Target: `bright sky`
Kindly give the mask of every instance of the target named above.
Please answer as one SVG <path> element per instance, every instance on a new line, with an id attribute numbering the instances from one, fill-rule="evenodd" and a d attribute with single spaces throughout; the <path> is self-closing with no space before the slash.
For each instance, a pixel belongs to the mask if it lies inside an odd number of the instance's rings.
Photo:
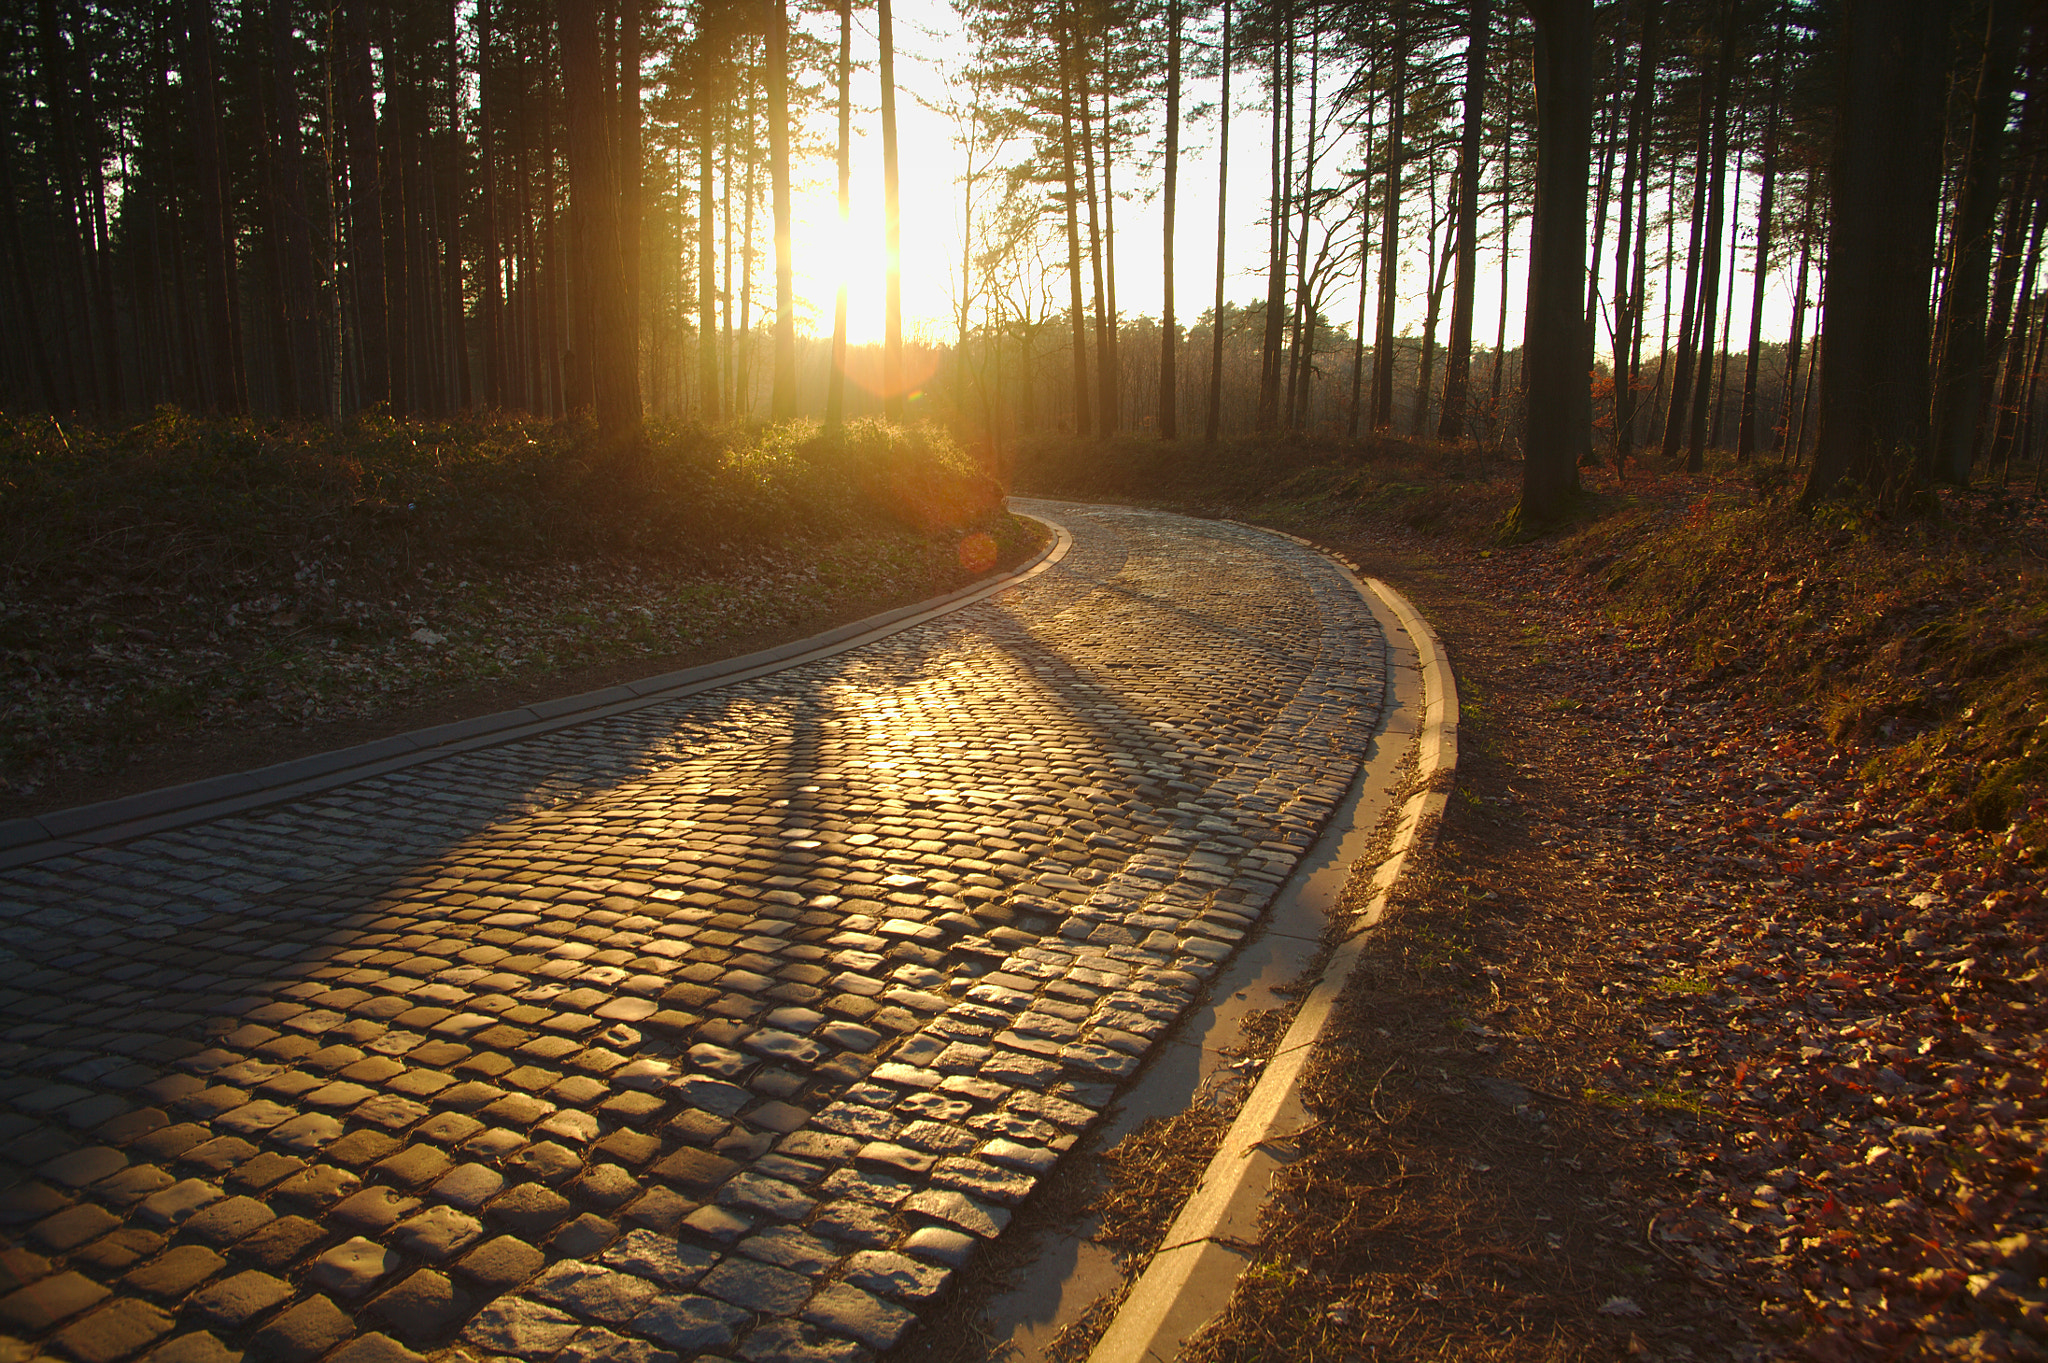
<path id="1" fill-rule="evenodd" d="M 956 61 L 969 51 L 948 0 L 895 0 L 902 200 L 903 296 L 906 334 L 950 340 L 960 252 L 960 182 L 966 164 L 952 122 L 918 103 L 916 92 L 937 98 L 944 90 L 936 53 Z M 855 134 L 852 158 L 852 223 L 846 232 L 838 224 L 835 171 L 828 159 L 799 170 L 794 229 L 800 328 L 828 333 L 839 269 L 850 266 L 849 330 L 854 344 L 880 340 L 883 314 L 881 160 L 873 14 L 856 13 L 854 57 L 870 66 L 854 72 Z M 1239 305 L 1263 299 L 1269 127 L 1257 77 L 1241 70 L 1234 78 L 1226 296 Z M 1177 319 L 1190 325 L 1213 301 L 1217 164 L 1214 116 L 1183 131 L 1175 246 Z M 1116 207 L 1117 301 L 1125 318 L 1160 315 L 1162 294 L 1162 229 L 1158 171 L 1134 182 L 1134 168 L 1119 167 L 1118 188 L 1135 186 L 1147 197 L 1120 200 Z M 1475 305 L 1476 340 L 1491 346 L 1501 297 L 1498 240 L 1483 243 Z M 1423 258 L 1418 250 L 1403 262 L 1397 329 L 1420 331 L 1425 311 Z M 1781 270 L 1767 287 L 1764 335 L 1779 340 L 1790 330 L 1790 270 Z M 1520 340 L 1527 222 L 1519 223 L 1509 281 L 1508 345 Z M 1747 228 L 1737 262 L 1734 349 L 1744 349 L 1752 279 Z M 1350 327 L 1357 313 L 1355 276 L 1331 295 L 1324 314 Z M 1186 82 L 1183 109 L 1217 102 L 1217 84 L 1214 80 Z M 836 19 L 813 15 L 807 21 L 837 48 Z M 1656 345 L 1662 303 L 1652 297 L 1647 349 Z M 1611 279 L 1614 225 L 1609 222 L 1603 273 Z M 1755 184 L 1749 182 L 1742 209 L 1753 228 Z M 1661 234 L 1652 235 L 1652 260 L 1662 248 Z M 1305 101 L 1298 95 L 1297 120 L 1305 118 Z M 1482 212 L 1482 234 L 1496 221 Z"/>

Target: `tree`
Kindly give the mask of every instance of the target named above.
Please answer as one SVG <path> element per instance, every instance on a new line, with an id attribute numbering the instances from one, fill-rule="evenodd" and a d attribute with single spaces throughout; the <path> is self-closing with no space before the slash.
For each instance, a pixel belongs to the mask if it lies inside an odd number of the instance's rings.
<path id="1" fill-rule="evenodd" d="M 1887 506 L 1898 504 L 1916 483 L 1929 426 L 1929 299 L 1941 184 L 1942 81 L 1948 5 L 1940 0 L 1851 0 L 1846 9 L 1835 153 L 1831 171 L 1827 282 L 1822 312 L 1826 351 L 1820 378 L 1818 444 L 1800 502 L 1809 507 L 1852 480 Z"/>
<path id="2" fill-rule="evenodd" d="M 210 403 L 216 410 L 238 414 L 248 410 L 232 227 L 218 113 L 219 95 L 214 32 L 209 7 L 201 0 L 189 0 L 186 10 L 187 48 L 186 85 L 189 95 L 194 159 L 199 182 L 205 312 L 209 344 Z"/>
<path id="3" fill-rule="evenodd" d="M 1158 434 L 1165 439 L 1178 438 L 1177 415 L 1178 400 L 1176 370 L 1177 329 L 1174 310 L 1174 238 L 1179 142 L 1180 104 L 1181 0 L 1168 0 L 1168 85 L 1163 200 L 1163 288 L 1158 418 Z"/>
<path id="4" fill-rule="evenodd" d="M 847 231 L 850 224 L 850 142 L 851 120 L 850 83 L 851 59 L 851 0 L 837 0 L 839 27 L 837 74 L 838 137 L 837 144 L 837 206 L 840 231 Z M 845 371 L 848 345 L 848 280 L 843 270 L 836 287 L 825 419 L 827 427 L 836 433 L 843 423 Z"/>
<path id="5" fill-rule="evenodd" d="M 1483 102 L 1487 41 L 1491 20 L 1490 0 L 1469 0 L 1463 107 L 1463 125 L 1459 151 L 1456 223 L 1456 268 L 1445 369 L 1445 385 L 1437 439 L 1451 441 L 1465 437 L 1475 283 Z"/>
<path id="6" fill-rule="evenodd" d="M 882 364 L 885 412 L 891 422 L 901 422 L 905 414 L 901 286 L 901 243 L 899 173 L 893 31 L 891 0 L 878 0 L 879 51 L 883 156 L 885 319 Z"/>
<path id="7" fill-rule="evenodd" d="M 1374 369 L 1373 430 L 1388 430 L 1393 420 L 1395 337 L 1395 312 L 1399 272 L 1399 246 L 1403 163 L 1407 153 L 1404 139 L 1408 93 L 1408 51 L 1407 0 L 1395 0 L 1393 15 L 1393 47 L 1385 146 L 1384 200 L 1382 204 L 1381 251 Z"/>
<path id="8" fill-rule="evenodd" d="M 1271 172 L 1268 278 L 1256 424 L 1260 431 L 1270 430 L 1279 419 L 1279 390 L 1286 284 L 1286 253 L 1291 202 L 1290 195 L 1293 17 L 1290 0 L 1282 0 L 1272 51 Z"/>
<path id="9" fill-rule="evenodd" d="M 1592 98 L 1592 0 L 1528 0 L 1536 28 L 1535 82 L 1537 134 L 1536 185 L 1525 340 L 1528 412 L 1523 487 L 1517 516 L 1524 525 L 1550 523 L 1563 515 L 1577 486 L 1577 462 L 1589 449 L 1591 433 L 1591 338 L 1585 323 L 1583 285 L 1586 262 L 1586 217 Z"/>
<path id="10" fill-rule="evenodd" d="M 1925 448 L 1922 475 L 1967 485 L 1975 452 L 1986 377 L 1992 248 L 1997 227 L 2004 135 L 2009 116 L 2023 12 L 2018 0 L 1990 0 L 1985 33 L 1981 46 L 1970 133 L 1953 212 L 1949 266 L 1945 273 L 1937 331 L 1940 342 L 1933 391 L 1932 438 Z"/>
<path id="11" fill-rule="evenodd" d="M 1748 342 L 1738 433 L 1737 463 L 1748 464 L 1755 447 L 1759 365 L 1762 346 L 1761 324 L 1772 237 L 1772 214 L 1777 169 L 1780 106 L 1782 101 L 1786 21 L 1781 11 L 1772 81 L 1772 94 L 1764 140 Z"/>
<path id="12" fill-rule="evenodd" d="M 767 76 L 770 134 L 771 179 L 774 222 L 777 314 L 775 328 L 771 414 L 776 421 L 787 421 L 796 415 L 796 357 L 790 157 L 790 126 L 788 53 L 789 21 L 784 0 L 774 0 L 767 8 Z"/>
<path id="13" fill-rule="evenodd" d="M 619 108 L 614 122 L 605 106 L 616 101 L 616 87 L 604 76 L 595 0 L 557 0 L 567 108 L 570 199 L 575 277 L 572 349 L 584 371 L 582 391 L 587 392 L 599 430 L 615 440 L 638 429 L 641 417 L 633 323 L 627 303 L 621 224 L 621 193 L 614 149 L 628 120 L 637 126 L 639 107 Z"/>
<path id="14" fill-rule="evenodd" d="M 1213 445 L 1219 436 L 1223 367 L 1223 330 L 1221 324 L 1226 276 L 1225 247 L 1227 220 L 1227 201 L 1230 104 L 1229 86 L 1232 62 L 1231 41 L 1231 0 L 1223 0 L 1219 68 L 1220 74 L 1217 228 L 1215 266 L 1215 299 L 1212 312 L 1212 345 L 1210 379 L 1205 417 L 1204 440 Z"/>

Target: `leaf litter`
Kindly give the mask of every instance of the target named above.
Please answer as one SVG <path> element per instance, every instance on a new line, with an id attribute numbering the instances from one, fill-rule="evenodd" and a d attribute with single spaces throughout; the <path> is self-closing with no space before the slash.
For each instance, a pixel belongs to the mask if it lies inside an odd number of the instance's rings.
<path id="1" fill-rule="evenodd" d="M 1970 827 L 1856 747 L 1856 735 L 1735 674 L 1707 668 L 1669 620 L 1630 619 L 1566 546 L 1526 544 L 1446 567 L 1442 544 L 1343 513 L 1289 523 L 1412 587 L 1449 646 L 1467 703 L 1459 784 L 1439 845 L 1387 925 L 1309 1082 L 1320 1120 L 1269 1215 L 1266 1250 L 1192 1358 L 1938 1357 L 2048 1358 L 2048 1284 L 2044 1284 L 2044 925 L 2040 800 L 2011 809 L 2006 827 Z"/>

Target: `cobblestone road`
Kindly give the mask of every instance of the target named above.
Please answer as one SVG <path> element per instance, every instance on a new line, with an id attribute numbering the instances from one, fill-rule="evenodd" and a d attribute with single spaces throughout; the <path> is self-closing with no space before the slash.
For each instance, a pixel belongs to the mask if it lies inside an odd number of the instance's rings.
<path id="1" fill-rule="evenodd" d="M 1347 788 L 1378 715 L 1385 648 L 1369 612 L 1336 568 L 1298 545 L 1231 526 L 1098 508 L 1043 506 L 1076 536 L 1064 561 L 1022 587 L 848 653 L 685 699 L 411 767 L 298 801 L 0 873 L 0 1363 L 52 1351 L 85 1362 L 396 1362 L 445 1349 L 558 1363 L 663 1363 L 671 1358 L 858 1359 L 889 1347 L 1096 1116 L 1250 926 Z"/>

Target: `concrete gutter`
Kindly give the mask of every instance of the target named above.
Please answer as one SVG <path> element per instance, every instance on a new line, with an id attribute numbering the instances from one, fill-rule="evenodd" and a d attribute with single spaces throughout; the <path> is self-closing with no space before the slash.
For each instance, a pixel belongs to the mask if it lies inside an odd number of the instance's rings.
<path id="1" fill-rule="evenodd" d="M 422 762 L 547 733 L 598 718 L 629 712 L 849 651 L 991 597 L 1043 573 L 1066 556 L 1074 537 L 1063 527 L 1039 517 L 1025 517 L 1047 528 L 1053 542 L 1032 560 L 1007 576 L 863 619 L 808 638 L 733 658 L 560 699 L 432 727 L 286 762 L 28 818 L 0 821 L 0 871 L 304 796 Z"/>
<path id="2" fill-rule="evenodd" d="M 1164 1363 L 1177 1357 L 1183 1344 L 1223 1310 L 1257 1247 L 1260 1216 L 1275 1177 L 1296 1154 L 1289 1138 L 1313 1122 L 1301 1099 L 1301 1079 L 1405 867 L 1432 842 L 1446 805 L 1456 762 L 1458 703 L 1454 678 L 1438 639 L 1408 601 L 1383 581 L 1355 577 L 1355 566 L 1338 559 L 1385 628 L 1390 648 L 1388 711 L 1410 696 L 1421 701 L 1422 716 L 1411 747 L 1416 762 L 1385 856 L 1373 870 L 1368 903 L 1354 918 L 1230 1128 L 1199 1183 L 1090 1356 L 1090 1363 Z M 1360 820 L 1373 818 L 1373 801 L 1353 802 Z M 1334 912 L 1344 878 L 1322 895 Z M 1374 830 L 1355 826 L 1341 836 L 1368 837 Z M 1387 775 L 1368 770 L 1360 773 L 1361 784 Z"/>

